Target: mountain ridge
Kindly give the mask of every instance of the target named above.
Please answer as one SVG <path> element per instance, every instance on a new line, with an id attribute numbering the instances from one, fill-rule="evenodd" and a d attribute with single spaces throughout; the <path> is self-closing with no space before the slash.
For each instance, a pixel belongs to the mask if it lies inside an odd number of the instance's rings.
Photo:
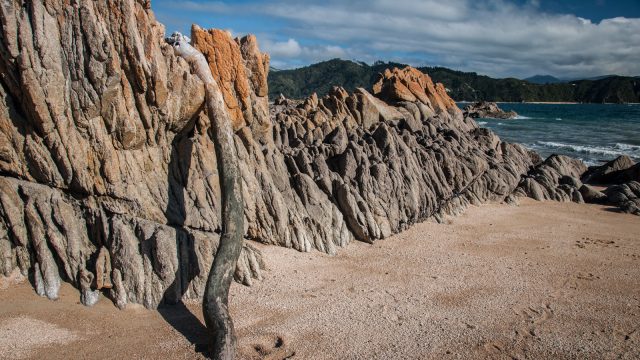
<path id="1" fill-rule="evenodd" d="M 524 79 L 522 80 L 532 83 L 539 84 L 560 83 L 565 82 L 565 80 L 560 79 L 551 75 L 541 75 L 538 74 L 533 76 Z"/>
<path id="2" fill-rule="evenodd" d="M 417 68 L 432 77 L 435 82 L 443 83 L 451 97 L 458 101 L 536 102 L 620 103 L 631 103 L 640 102 L 640 82 L 637 77 L 614 76 L 593 80 L 589 79 L 550 84 L 537 84 L 514 78 L 497 79 L 473 72 L 464 72 L 436 66 Z M 269 78 L 269 96 L 272 100 L 281 93 L 287 97 L 296 98 L 304 98 L 315 92 L 319 95 L 327 94 L 333 86 L 342 86 L 349 92 L 358 87 L 370 88 L 384 70 L 396 67 L 401 68 L 408 65 L 399 63 L 378 61 L 370 65 L 348 60 L 332 59 L 296 69 L 286 70 L 270 73 Z"/>

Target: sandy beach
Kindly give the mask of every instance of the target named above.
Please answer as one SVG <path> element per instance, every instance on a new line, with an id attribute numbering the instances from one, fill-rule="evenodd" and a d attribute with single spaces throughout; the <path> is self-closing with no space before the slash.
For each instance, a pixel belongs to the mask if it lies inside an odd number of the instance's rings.
<path id="1" fill-rule="evenodd" d="M 230 300 L 242 359 L 362 359 L 465 358 L 612 358 L 632 359 L 640 357 L 640 218 L 614 212 L 606 207 L 525 200 L 517 207 L 496 204 L 473 207 L 444 224 L 426 222 L 373 245 L 355 242 L 332 257 L 317 252 L 303 253 L 278 247 L 260 246 L 268 262 L 264 280 L 249 288 L 234 283 Z M 26 282 L 0 290 L 0 358 L 24 359 L 29 358 L 166 358 L 185 359 L 202 357 L 205 334 L 198 304 L 172 306 L 153 311 L 134 306 L 120 312 L 105 298 L 91 309 L 80 305 L 76 290 L 65 284 L 58 301 L 52 302 L 37 296 Z"/>

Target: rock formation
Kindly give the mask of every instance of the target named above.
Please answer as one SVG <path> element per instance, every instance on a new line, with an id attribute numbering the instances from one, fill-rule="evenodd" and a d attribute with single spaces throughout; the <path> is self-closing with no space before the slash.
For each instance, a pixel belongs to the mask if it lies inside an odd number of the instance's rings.
<path id="1" fill-rule="evenodd" d="M 584 181 L 596 184 L 622 184 L 631 181 L 640 181 L 640 164 L 636 164 L 629 156 L 623 155 L 601 166 L 596 166 L 590 167 L 586 173 L 582 176 Z"/>
<path id="2" fill-rule="evenodd" d="M 600 166 L 593 166 L 588 169 L 582 161 L 559 155 L 552 155 L 543 162 L 537 165 L 524 176 L 516 189 L 508 200 L 513 201 L 519 196 L 530 197 L 537 200 L 548 200 L 583 203 L 608 204 L 616 207 L 622 212 L 640 215 L 640 181 L 638 170 L 640 165 L 627 156 L 621 156 Z M 593 185 L 610 185 L 602 192 Z"/>
<path id="3" fill-rule="evenodd" d="M 219 235 L 217 168 L 212 143 L 205 135 L 209 120 L 203 110 L 204 90 L 202 83 L 163 40 L 164 28 L 154 20 L 148 1 L 79 2 L 29 1 L 12 0 L 3 3 L 0 8 L 3 25 L 0 46 L 1 97 L 0 110 L 0 271 L 6 275 L 17 269 L 31 276 L 39 293 L 55 299 L 60 281 L 68 281 L 88 295 L 90 291 L 100 289 L 120 306 L 132 301 L 153 308 L 161 301 L 175 302 L 181 298 L 200 298 Z M 233 65 L 242 71 L 241 78 L 251 86 L 246 74 L 258 71 L 267 58 L 252 47 L 250 38 L 237 42 L 230 39 L 228 45 L 243 55 Z M 260 254 L 247 244 L 236 274 L 237 280 L 247 283 L 260 275 Z M 268 122 L 267 99 L 258 92 L 248 98 L 253 107 L 250 124 L 257 134 L 263 131 L 264 122 Z M 251 149 L 244 149 L 244 157 L 251 156 Z"/>
<path id="4" fill-rule="evenodd" d="M 640 215 L 640 182 L 636 181 L 632 181 L 627 183 L 619 185 L 614 185 L 606 189 L 605 193 L 607 197 L 607 203 L 619 207 L 622 212 L 628 213 L 636 215 Z"/>
<path id="5" fill-rule="evenodd" d="M 580 178 L 587 168 L 582 161 L 565 156 L 559 155 L 552 155 L 528 173 L 522 180 L 518 187 L 514 192 L 514 195 L 525 196 L 538 200 L 571 201 L 580 203 L 584 201 L 579 190 L 582 185 Z"/>
<path id="6" fill-rule="evenodd" d="M 465 107 L 464 112 L 465 116 L 468 116 L 472 118 L 484 118 L 507 119 L 515 119 L 518 115 L 514 110 L 506 112 L 499 108 L 495 102 L 480 101 L 469 105 Z"/>
<path id="7" fill-rule="evenodd" d="M 0 5 L 1 30 L 0 57 L 0 272 L 6 276 L 17 271 L 29 276 L 39 294 L 55 299 L 62 280 L 80 289 L 84 303 L 93 304 L 99 291 L 110 297 L 120 308 L 134 302 L 150 308 L 188 298 L 201 298 L 204 284 L 220 236 L 219 193 L 214 145 L 206 134 L 210 125 L 202 82 L 163 40 L 166 29 L 155 20 L 148 0 L 61 3 L 51 0 L 8 0 Z M 332 255 L 355 239 L 370 242 L 390 236 L 423 219 L 458 213 L 471 203 L 505 200 L 518 186 L 518 194 L 554 199 L 577 199 L 581 193 L 565 189 L 587 169 L 561 157 L 542 162 L 538 155 L 519 145 L 504 143 L 494 134 L 463 115 L 441 85 L 411 67 L 382 73 L 371 93 L 362 88 L 350 94 L 338 87 L 322 99 L 314 95 L 301 101 L 280 99 L 269 109 L 267 94 L 268 56 L 259 52 L 255 36 L 233 39 L 227 32 L 192 28 L 192 44 L 205 55 L 232 119 L 244 186 L 246 239 L 305 251 L 318 250 Z M 260 277 L 264 259 L 247 241 L 235 275 L 245 285 Z M 546 166 L 533 173 L 521 180 L 535 165 Z M 544 175 L 555 179 L 546 183 Z"/>

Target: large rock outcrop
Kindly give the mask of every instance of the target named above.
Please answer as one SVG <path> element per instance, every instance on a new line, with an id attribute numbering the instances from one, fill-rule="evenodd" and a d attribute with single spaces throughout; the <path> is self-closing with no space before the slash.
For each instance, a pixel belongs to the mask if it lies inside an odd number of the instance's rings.
<path id="1" fill-rule="evenodd" d="M 580 160 L 561 155 L 551 155 L 550 157 L 530 171 L 523 179 L 513 195 L 530 197 L 537 200 L 571 201 L 580 203 L 584 201 L 579 190 L 582 185 L 579 179 L 587 169 L 586 165 Z"/>
<path id="2" fill-rule="evenodd" d="M 463 118 L 458 107 L 445 105 L 452 101 L 438 93 L 427 94 L 428 89 L 436 87 L 429 82 L 420 88 L 422 100 L 397 102 L 397 106 L 389 105 L 373 97 L 362 88 L 352 95 L 337 87 L 321 100 L 313 96 L 300 105 L 285 107 L 278 112 L 275 125 L 276 143 L 290 159 L 288 163 L 291 173 L 302 173 L 312 179 L 328 198 L 337 205 L 356 239 L 369 242 L 386 237 L 428 217 L 459 212 L 468 204 L 491 200 L 503 200 L 516 186 L 536 157 L 521 146 L 503 143 L 490 131 L 478 128 L 472 120 Z M 395 75 L 394 82 L 412 84 L 413 78 L 399 78 Z M 384 89 L 384 83 L 390 78 L 383 74 L 380 85 Z M 413 73 L 407 70 L 395 74 Z M 432 103 L 440 103 L 435 109 Z"/>
<path id="3" fill-rule="evenodd" d="M 18 271 L 30 277 L 38 293 L 55 299 L 61 281 L 68 281 L 81 290 L 84 303 L 92 304 L 101 291 L 121 307 L 134 302 L 153 308 L 163 301 L 174 302 L 188 298 L 200 298 L 220 233 L 219 190 L 214 148 L 207 132 L 212 121 L 204 109 L 204 86 L 185 61 L 174 55 L 173 49 L 162 41 L 166 30 L 155 20 L 147 0 L 61 2 L 53 0 L 8 0 L 0 5 L 2 32 L 0 48 L 0 272 L 5 275 Z M 338 87 L 325 97 L 312 96 L 299 102 L 282 99 L 269 109 L 267 94 L 268 56 L 260 52 L 254 36 L 234 39 L 226 32 L 192 27 L 192 44 L 205 55 L 221 91 L 235 131 L 234 139 L 241 162 L 245 203 L 245 239 L 307 251 L 316 250 L 332 254 L 355 239 L 372 243 L 424 219 L 457 213 L 471 203 L 504 200 L 521 182 L 521 177 L 541 161 L 537 155 L 519 145 L 504 143 L 494 134 L 463 115 L 442 86 L 412 67 L 384 72 L 371 93 L 362 88 L 351 94 Z M 261 276 L 262 255 L 247 241 L 236 271 L 236 280 L 248 284 Z"/>
<path id="4" fill-rule="evenodd" d="M 391 70 L 386 69 L 380 78 L 373 86 L 373 93 L 380 98 L 390 103 L 401 102 L 411 102 L 423 104 L 434 111 L 440 113 L 444 111 L 459 111 L 454 100 L 449 97 L 444 86 L 440 83 L 434 83 L 429 76 L 414 68 L 410 67 L 402 69 L 395 68 Z"/>
<path id="5" fill-rule="evenodd" d="M 5 275 L 17 269 L 32 277 L 40 293 L 55 299 L 60 281 L 68 281 L 76 286 L 103 289 L 121 305 L 132 302 L 154 308 L 162 299 L 172 302 L 184 297 L 200 297 L 218 240 L 219 227 L 218 180 L 213 145 L 206 134 L 209 120 L 203 110 L 204 88 L 185 61 L 175 56 L 172 48 L 163 42 L 164 28 L 154 18 L 147 1 L 72 2 L 12 0 L 1 3 L 0 14 L 3 25 L 0 46 L 1 96 L 0 115 L 0 269 Z M 234 59 L 243 79 L 267 59 L 245 40 L 227 42 L 243 56 Z M 250 245 L 246 245 L 236 276 L 246 284 L 259 275 L 261 258 Z M 254 107 L 252 119 L 242 118 L 259 132 L 268 120 L 266 98 L 257 94 L 248 101 L 262 104 Z M 235 80 L 220 76 L 226 85 Z M 105 280 L 112 288 L 104 287 Z"/>

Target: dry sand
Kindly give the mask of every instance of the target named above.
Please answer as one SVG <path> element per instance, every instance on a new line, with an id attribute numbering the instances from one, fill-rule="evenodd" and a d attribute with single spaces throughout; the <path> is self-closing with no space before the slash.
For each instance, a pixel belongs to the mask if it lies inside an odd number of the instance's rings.
<path id="1" fill-rule="evenodd" d="M 315 252 L 303 253 L 276 247 L 260 246 L 268 261 L 264 280 L 250 288 L 233 284 L 231 301 L 242 358 L 344 359 L 477 358 L 640 358 L 640 217 L 616 213 L 602 206 L 525 201 L 518 207 L 487 205 L 468 209 L 464 215 L 451 219 L 448 224 L 422 223 L 394 237 L 370 245 L 356 242 L 333 257 Z M 177 306 L 151 311 L 137 307 L 119 311 L 105 298 L 92 309 L 79 305 L 77 292 L 68 286 L 63 287 L 60 300 L 53 302 L 38 297 L 26 282 L 0 291 L 0 358 L 200 358 L 205 336 L 198 305 Z"/>

